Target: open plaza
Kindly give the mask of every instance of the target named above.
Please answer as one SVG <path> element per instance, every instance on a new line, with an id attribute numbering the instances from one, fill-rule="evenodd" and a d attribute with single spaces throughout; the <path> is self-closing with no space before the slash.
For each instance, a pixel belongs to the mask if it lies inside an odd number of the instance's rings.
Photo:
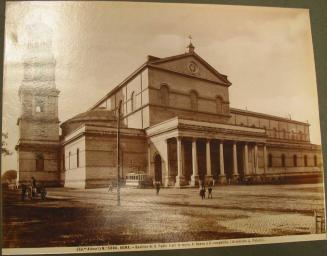
<path id="1" fill-rule="evenodd" d="M 314 210 L 322 209 L 324 202 L 323 184 L 301 184 L 289 185 L 234 185 L 213 187 L 213 199 L 201 199 L 198 188 L 162 188 L 157 196 L 155 189 L 121 188 L 121 206 L 117 206 L 117 196 L 115 188 L 110 192 L 104 188 L 90 189 L 49 188 L 46 200 L 37 199 L 21 201 L 19 192 L 13 190 L 3 191 L 3 247 L 27 247 L 100 245 L 117 244 L 150 243 L 214 240 L 235 238 L 266 237 L 274 236 L 312 234 L 316 232 L 315 225 Z"/>

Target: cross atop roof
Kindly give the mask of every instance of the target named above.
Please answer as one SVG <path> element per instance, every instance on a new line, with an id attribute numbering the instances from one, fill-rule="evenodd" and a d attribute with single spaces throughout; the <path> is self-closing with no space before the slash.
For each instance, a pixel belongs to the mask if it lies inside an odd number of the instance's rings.
<path id="1" fill-rule="evenodd" d="M 192 43 L 192 37 L 190 34 L 188 37 L 190 41 L 189 45 L 187 47 L 189 52 L 194 52 L 195 47 L 194 46 Z"/>

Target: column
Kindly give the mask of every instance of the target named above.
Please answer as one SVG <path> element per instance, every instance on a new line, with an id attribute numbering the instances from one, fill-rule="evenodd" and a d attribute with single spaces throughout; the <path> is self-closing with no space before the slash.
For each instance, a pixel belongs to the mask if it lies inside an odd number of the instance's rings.
<path id="1" fill-rule="evenodd" d="M 267 170 L 267 148 L 265 143 L 263 147 L 264 157 L 264 174 L 266 174 Z"/>
<path id="2" fill-rule="evenodd" d="M 169 158 L 169 147 L 168 140 L 165 140 L 166 152 L 166 156 L 165 169 L 164 186 L 167 187 L 170 185 L 170 181 L 171 177 L 170 173 Z"/>
<path id="3" fill-rule="evenodd" d="M 197 151 L 197 149 L 196 138 L 193 138 L 192 141 L 192 171 L 191 182 L 191 186 L 195 186 L 197 185 L 199 180 L 198 169 Z"/>
<path id="4" fill-rule="evenodd" d="M 208 138 L 206 141 L 206 174 L 205 179 L 207 183 L 207 184 L 211 182 L 212 182 L 212 177 L 211 160 L 211 154 L 210 145 L 210 141 Z"/>
<path id="5" fill-rule="evenodd" d="M 248 143 L 246 142 L 244 146 L 244 174 L 246 177 L 249 173 L 249 168 L 248 161 L 249 157 L 248 152 Z"/>
<path id="6" fill-rule="evenodd" d="M 258 148 L 257 144 L 255 144 L 254 149 L 254 154 L 255 168 L 255 174 L 258 174 Z"/>
<path id="7" fill-rule="evenodd" d="M 250 174 L 253 175 L 254 175 L 255 171 L 255 165 L 254 150 L 254 146 L 252 145 L 251 144 L 250 151 L 251 167 L 251 169 Z"/>
<path id="8" fill-rule="evenodd" d="M 235 140 L 233 143 L 233 176 L 236 177 L 238 176 L 237 158 L 237 146 Z"/>
<path id="9" fill-rule="evenodd" d="M 223 141 L 220 141 L 219 144 L 219 154 L 220 172 L 218 180 L 220 184 L 226 183 L 226 178 L 224 166 L 224 156 Z"/>
<path id="10" fill-rule="evenodd" d="M 181 137 L 177 137 L 177 173 L 175 186 L 177 187 L 181 187 L 179 186 L 183 185 L 184 179 L 182 170 L 183 166 L 182 159 L 182 142 Z"/>

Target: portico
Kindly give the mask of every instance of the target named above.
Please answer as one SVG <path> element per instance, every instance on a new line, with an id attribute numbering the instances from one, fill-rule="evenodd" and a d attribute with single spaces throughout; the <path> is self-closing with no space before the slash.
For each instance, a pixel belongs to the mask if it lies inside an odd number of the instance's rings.
<path id="1" fill-rule="evenodd" d="M 154 126 L 147 130 L 147 134 L 149 141 L 153 143 L 155 149 L 158 153 L 167 155 L 166 163 L 164 165 L 163 176 L 165 177 L 162 181 L 165 186 L 173 186 L 177 187 L 186 186 L 197 186 L 202 183 L 209 184 L 214 184 L 235 183 L 249 176 L 253 176 L 264 173 L 266 169 L 266 160 L 263 161 L 263 167 L 259 172 L 259 147 L 265 157 L 267 153 L 265 143 L 266 137 L 266 133 L 264 129 L 252 128 L 221 124 L 217 124 L 174 118 Z"/>

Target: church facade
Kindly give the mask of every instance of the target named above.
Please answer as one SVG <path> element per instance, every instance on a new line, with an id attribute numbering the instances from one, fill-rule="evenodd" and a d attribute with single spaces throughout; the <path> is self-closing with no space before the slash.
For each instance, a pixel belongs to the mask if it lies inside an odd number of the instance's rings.
<path id="1" fill-rule="evenodd" d="M 304 180 L 319 181 L 323 176 L 321 146 L 310 143 L 309 124 L 276 116 L 232 108 L 229 99 L 229 88 L 232 84 L 225 75 L 221 74 L 194 51 L 194 46 L 190 44 L 186 53 L 164 58 L 149 56 L 146 62 L 95 104 L 92 108 L 60 124 L 61 132 L 59 137 L 59 128 L 57 104 L 59 92 L 54 85 L 48 84 L 37 86 L 28 84 L 37 74 L 25 77 L 19 93 L 23 112 L 18 123 L 20 130 L 20 140 L 17 146 L 20 178 L 22 182 L 33 177 L 44 182 L 74 188 L 104 187 L 117 179 L 117 106 L 121 104 L 120 176 L 124 178 L 128 173 L 147 173 L 156 181 L 167 187 L 197 186 L 200 182 L 223 184 L 251 182 L 265 183 L 276 182 L 295 182 Z M 47 61 L 50 74 L 45 80 L 52 80 L 50 70 L 55 66 L 48 57 Z M 31 64 L 24 67 L 31 70 Z"/>

